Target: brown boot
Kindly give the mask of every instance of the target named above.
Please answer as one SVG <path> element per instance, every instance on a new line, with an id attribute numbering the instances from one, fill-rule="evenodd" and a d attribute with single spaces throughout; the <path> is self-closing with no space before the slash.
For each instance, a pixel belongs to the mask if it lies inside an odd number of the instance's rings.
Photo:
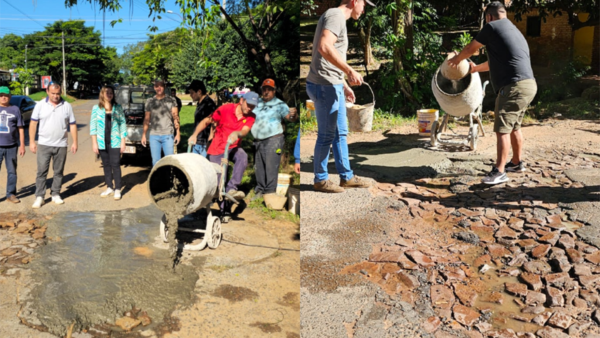
<path id="1" fill-rule="evenodd" d="M 339 186 L 335 184 L 329 180 L 325 180 L 314 184 L 314 189 L 317 191 L 328 193 L 341 193 L 345 192 L 345 190 Z"/>
<path id="2" fill-rule="evenodd" d="M 367 188 L 371 187 L 372 184 L 368 181 L 363 178 L 361 178 L 356 175 L 354 175 L 351 179 L 346 181 L 346 180 L 341 179 L 340 186 L 344 188 Z"/>
<path id="3" fill-rule="evenodd" d="M 15 195 L 11 195 L 6 199 L 9 201 L 16 204 L 16 203 L 20 203 L 20 201 Z"/>

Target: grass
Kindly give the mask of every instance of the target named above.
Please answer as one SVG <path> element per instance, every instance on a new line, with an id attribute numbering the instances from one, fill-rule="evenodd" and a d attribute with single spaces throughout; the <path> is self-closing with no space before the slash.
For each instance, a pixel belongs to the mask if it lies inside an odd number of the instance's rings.
<path id="1" fill-rule="evenodd" d="M 256 211 L 260 214 L 267 218 L 275 220 L 283 220 L 291 222 L 296 224 L 300 224 L 300 216 L 291 213 L 284 209 L 280 211 L 276 210 L 272 210 L 266 207 L 263 198 L 259 198 L 249 202 L 248 207 Z M 255 196 L 253 190 L 248 196 L 250 199 Z"/>
<path id="2" fill-rule="evenodd" d="M 194 114 L 196 106 L 183 106 L 180 112 L 180 133 L 181 137 L 180 142 L 178 146 L 178 153 L 182 153 L 187 152 L 187 145 L 188 145 L 187 141 L 189 137 L 190 137 L 194 130 Z"/>
<path id="3" fill-rule="evenodd" d="M 45 91 L 41 91 L 30 95 L 28 96 L 35 101 L 39 101 L 46 98 L 47 97 L 47 93 Z M 61 95 L 62 99 L 70 103 L 72 103 L 78 99 L 68 95 Z"/>
<path id="4" fill-rule="evenodd" d="M 538 103 L 532 111 L 533 115 L 538 119 L 558 117 L 581 119 L 592 118 L 600 118 L 600 102 L 579 97 L 578 97 L 555 102 L 543 103 Z"/>

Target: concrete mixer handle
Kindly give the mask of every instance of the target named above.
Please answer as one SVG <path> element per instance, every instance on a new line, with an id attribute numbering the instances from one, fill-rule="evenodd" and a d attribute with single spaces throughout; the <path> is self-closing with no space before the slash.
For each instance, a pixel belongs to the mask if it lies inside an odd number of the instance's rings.
<path id="1" fill-rule="evenodd" d="M 225 192 L 225 180 L 227 175 L 227 171 L 228 161 L 224 161 L 223 165 L 222 170 L 221 178 L 219 184 L 219 201 L 222 201 L 224 197 L 236 204 L 240 202 Z M 224 152 L 223 157 L 224 159 L 228 159 L 229 149 L 231 142 L 227 141 Z"/>
<path id="2" fill-rule="evenodd" d="M 485 98 L 485 93 L 486 87 L 489 83 L 489 81 L 485 81 L 483 85 L 483 91 L 482 89 L 483 95 Z"/>

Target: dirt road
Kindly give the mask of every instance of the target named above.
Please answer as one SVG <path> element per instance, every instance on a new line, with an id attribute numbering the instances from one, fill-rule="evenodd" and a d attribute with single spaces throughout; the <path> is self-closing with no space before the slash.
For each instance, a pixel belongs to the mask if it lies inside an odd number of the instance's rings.
<path id="1" fill-rule="evenodd" d="M 0 203 L 0 336 L 13 338 L 65 336 L 72 322 L 74 328 L 72 337 L 263 337 L 299 337 L 299 226 L 290 222 L 267 219 L 247 207 L 233 223 L 223 225 L 223 241 L 219 249 L 196 252 L 183 252 L 180 264 L 192 270 L 198 279 L 192 289 L 191 295 L 169 310 L 164 317 L 154 316 L 148 326 L 141 324 L 130 331 L 114 324 L 116 319 L 134 321 L 153 311 L 148 304 L 174 290 L 157 295 L 157 284 L 152 280 L 165 276 L 163 272 L 138 269 L 134 273 L 112 269 L 108 275 L 104 270 L 120 266 L 123 262 L 110 262 L 113 258 L 146 264 L 140 260 L 158 261 L 169 248 L 159 237 L 160 212 L 150 203 L 145 182 L 150 169 L 146 163 L 123 165 L 124 197 L 119 201 L 101 198 L 99 194 L 105 188 L 101 163 L 94 160 L 88 126 L 91 108 L 97 101 L 83 100 L 73 105 L 78 124 L 79 152 L 67 156 L 62 193 L 65 205 L 51 204 L 48 194 L 45 206 L 37 210 L 31 209 L 35 187 L 36 157 L 28 149 L 25 157 L 19 159 L 18 180 L 18 196 L 23 203 L 13 204 L 1 198 Z M 95 299 L 109 299 L 114 307 L 122 297 L 141 300 L 145 309 L 116 313 L 107 323 L 80 327 L 79 323 L 95 317 L 84 312 L 95 307 Z M 143 278 L 142 288 L 131 289 L 132 295 L 111 294 L 117 284 L 111 286 L 111 281 L 123 280 L 125 289 L 138 274 Z M 41 300 L 64 296 L 68 300 L 58 305 L 41 306 L 31 295 L 42 292 Z M 90 290 L 92 295 L 81 304 L 69 303 L 68 299 L 76 299 Z M 100 282 L 102 287 L 86 287 L 85 280 Z M 5 190 L 5 176 L 0 174 L 0 192 Z M 50 334 L 45 324 L 53 323 Z M 44 271 L 38 271 L 41 265 L 47 265 Z M 52 313 L 41 313 L 47 308 Z"/>
<path id="2" fill-rule="evenodd" d="M 598 255 L 600 226 L 600 126 L 597 121 L 550 120 L 524 127 L 526 172 L 509 174 L 510 182 L 494 187 L 479 185 L 480 176 L 489 169 L 495 154 L 495 141 L 489 124 L 476 152 L 453 148 L 429 149 L 428 140 L 416 136 L 416 124 L 383 133 L 351 134 L 348 139 L 352 166 L 356 173 L 377 181 L 371 189 L 349 190 L 342 194 L 327 195 L 312 191 L 312 155 L 315 137 L 310 135 L 302 138 L 302 171 L 301 332 L 308 337 L 593 337 L 600 332 L 597 294 L 600 269 L 594 255 Z M 339 180 L 332 162 L 329 171 L 334 182 Z M 466 132 L 466 128 L 457 128 L 456 133 Z"/>

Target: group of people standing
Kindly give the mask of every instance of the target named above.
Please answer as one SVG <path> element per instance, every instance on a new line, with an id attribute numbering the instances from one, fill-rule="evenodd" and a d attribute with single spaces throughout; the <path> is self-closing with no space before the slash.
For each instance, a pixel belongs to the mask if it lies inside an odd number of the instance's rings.
<path id="1" fill-rule="evenodd" d="M 236 199 L 243 199 L 246 195 L 239 189 L 248 161 L 248 155 L 240 145 L 241 139 L 250 133 L 253 135 L 256 152 L 255 160 L 257 185 L 255 189 L 256 195 L 275 193 L 277 186 L 277 180 L 284 141 L 282 121 L 296 121 L 298 117 L 295 108 L 290 108 L 275 96 L 276 89 L 275 80 L 267 79 L 262 83 L 262 98 L 256 92 L 248 92 L 236 103 L 228 103 L 218 107 L 211 98 L 203 82 L 194 79 L 186 89 L 196 104 L 194 116 L 194 131 L 188 140 L 194 153 L 220 165 L 224 160 L 234 162 L 232 175 L 225 190 Z M 76 120 L 71 105 L 62 99 L 60 84 L 50 83 L 47 89 L 47 98 L 38 103 L 33 112 L 29 129 L 30 149 L 37 157 L 38 170 L 36 182 L 36 198 L 32 208 L 40 208 L 44 203 L 47 173 L 52 160 L 54 175 L 51 191 L 52 201 L 57 204 L 64 203 L 60 196 L 64 166 L 68 150 L 68 131 L 72 134 L 71 152 L 76 154 L 78 145 Z M 116 201 L 122 198 L 121 155 L 125 151 L 127 134 L 126 117 L 122 106 L 116 102 L 114 87 L 104 85 L 100 91 L 98 104 L 93 107 L 90 119 L 90 133 L 93 152 L 101 157 L 107 189 L 99 195 L 103 197 L 113 196 Z M 165 96 L 166 82 L 157 79 L 154 83 L 155 96 L 148 99 L 145 104 L 142 145 L 150 147 L 153 167 L 163 156 L 171 155 L 181 138 L 179 113 L 182 106 L 181 101 L 174 94 Z M 6 115 L 11 133 L 0 132 L 0 162 L 6 158 L 8 176 L 7 200 L 16 203 L 20 202 L 16 196 L 16 180 L 17 154 L 25 156 L 24 125 L 19 108 L 9 105 L 11 91 L 6 87 L 0 87 L 0 118 Z M 226 217 L 230 212 L 230 205 L 226 204 L 221 206 Z M 229 147 L 228 158 L 224 159 L 225 149 Z M 35 136 L 39 124 L 38 141 L 36 145 Z M 300 148 L 298 139 L 295 148 Z"/>
<path id="2" fill-rule="evenodd" d="M 350 86 L 362 85 L 364 79 L 347 63 L 348 39 L 346 21 L 352 18 L 357 21 L 364 12 L 366 4 L 375 6 L 370 0 L 342 0 L 340 6 L 328 9 L 320 17 L 313 41 L 313 50 L 310 71 L 307 77 L 306 92 L 314 104 L 318 127 L 318 133 L 314 153 L 314 190 L 328 193 L 342 193 L 347 188 L 364 188 L 370 185 L 367 181 L 354 175 L 350 167 L 346 137 L 348 132 L 345 101 L 354 102 L 356 97 Z M 537 93 L 537 85 L 533 74 L 527 41 L 514 24 L 507 19 L 505 6 L 502 2 L 494 1 L 485 6 L 485 19 L 487 23 L 471 43 L 449 60 L 449 64 L 456 68 L 459 63 L 486 46 L 489 61 L 477 65 L 471 62 L 471 73 L 489 71 L 493 88 L 497 96 L 495 110 L 494 131 L 497 137 L 497 158 L 495 166 L 481 181 L 485 184 L 497 184 L 509 181 L 506 172 L 521 172 L 526 170 L 522 157 L 523 139 L 521 126 L 525 111 Z M 329 180 L 327 167 L 331 147 L 335 161 L 335 165 L 340 177 L 340 185 Z M 509 161 L 509 151 L 512 146 L 513 155 Z"/>

